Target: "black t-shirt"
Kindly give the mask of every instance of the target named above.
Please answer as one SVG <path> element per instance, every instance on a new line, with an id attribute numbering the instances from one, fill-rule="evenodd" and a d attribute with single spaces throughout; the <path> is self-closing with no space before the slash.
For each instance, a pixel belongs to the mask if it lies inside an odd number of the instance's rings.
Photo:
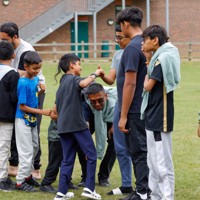
<path id="1" fill-rule="evenodd" d="M 164 85 L 162 70 L 160 62 L 159 64 L 155 66 L 152 73 L 150 77 L 152 79 L 157 80 L 152 90 L 149 94 L 148 105 L 145 111 L 145 126 L 147 130 L 154 131 L 169 132 L 173 130 L 174 112 L 173 95 L 173 91 L 168 93 L 167 94 Z"/>
<path id="2" fill-rule="evenodd" d="M 117 86 L 118 98 L 119 110 L 121 110 L 122 102 L 123 90 L 125 79 L 125 73 L 128 72 L 136 72 L 137 74 L 136 87 L 134 97 L 131 104 L 129 111 L 129 113 L 140 113 L 140 109 L 142 100 L 143 85 L 145 76 L 147 72 L 147 70 L 145 62 L 146 60 L 144 55 L 142 51 L 141 50 L 141 44 L 143 39 L 140 35 L 136 35 L 132 40 L 127 46 L 124 50 L 123 54 L 122 55 L 119 67 L 117 77 Z"/>
<path id="3" fill-rule="evenodd" d="M 64 75 L 63 75 L 58 89 L 56 95 L 56 104 L 58 113 L 57 128 L 59 134 L 63 133 L 67 133 L 71 132 L 80 131 L 88 128 L 88 127 L 84 118 L 82 108 L 82 99 L 81 92 L 82 88 L 79 86 L 79 82 L 83 79 L 81 77 L 72 75 L 73 74 L 66 74 Z"/>

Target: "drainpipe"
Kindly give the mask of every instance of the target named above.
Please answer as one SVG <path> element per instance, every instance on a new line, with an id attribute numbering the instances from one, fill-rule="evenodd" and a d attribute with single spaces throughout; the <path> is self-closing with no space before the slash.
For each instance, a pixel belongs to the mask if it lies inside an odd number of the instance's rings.
<path id="1" fill-rule="evenodd" d="M 146 21 L 147 19 L 146 24 L 148 27 L 150 24 L 150 0 L 146 0 L 146 14 L 147 18 Z"/>
<path id="2" fill-rule="evenodd" d="M 96 43 L 97 41 L 96 36 L 97 38 L 96 34 L 97 30 L 97 25 L 96 27 L 97 23 L 96 16 L 96 12 L 93 12 L 93 28 L 94 42 L 94 52 L 93 57 L 96 58 L 97 56 L 97 52 L 96 54 L 97 48 L 97 44 Z"/>
<path id="3" fill-rule="evenodd" d="M 75 30 L 75 54 L 78 55 L 78 14 L 79 13 L 75 12 L 75 18 L 74 16 L 75 20 L 74 28 Z"/>
<path id="4" fill-rule="evenodd" d="M 166 30 L 169 37 L 169 0 L 166 0 Z"/>
<path id="5" fill-rule="evenodd" d="M 126 6 L 125 0 L 122 0 L 122 10 L 124 10 Z"/>

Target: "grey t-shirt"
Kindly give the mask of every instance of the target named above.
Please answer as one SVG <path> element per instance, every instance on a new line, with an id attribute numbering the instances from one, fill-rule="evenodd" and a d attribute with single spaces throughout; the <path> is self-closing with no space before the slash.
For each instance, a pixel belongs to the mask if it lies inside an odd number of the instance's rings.
<path id="1" fill-rule="evenodd" d="M 82 108 L 82 101 L 81 90 L 84 89 L 80 87 L 79 84 L 82 79 L 81 77 L 70 74 L 64 74 L 62 78 L 61 82 L 56 94 L 56 104 L 58 113 L 57 128 L 59 134 L 72 132 L 79 131 L 83 130 L 88 128 L 88 127 L 84 118 Z"/>
<path id="2" fill-rule="evenodd" d="M 116 78 L 117 76 L 117 75 L 120 63 L 121 57 L 123 53 L 124 49 L 119 49 L 121 50 L 117 50 L 114 55 L 112 61 L 111 65 L 111 69 L 115 68 L 116 70 Z"/>

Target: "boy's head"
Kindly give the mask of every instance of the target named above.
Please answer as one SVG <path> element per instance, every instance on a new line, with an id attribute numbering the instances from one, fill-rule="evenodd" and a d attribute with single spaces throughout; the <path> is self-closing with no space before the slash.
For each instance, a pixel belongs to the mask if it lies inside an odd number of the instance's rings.
<path id="1" fill-rule="evenodd" d="M 86 91 L 86 94 L 90 102 L 94 109 L 98 110 L 102 110 L 104 107 L 105 103 L 107 99 L 107 94 L 106 94 L 104 89 L 102 85 L 98 83 L 94 83 L 90 85 L 89 85 Z"/>
<path id="2" fill-rule="evenodd" d="M 6 41 L 2 40 L 4 41 L 0 41 L 0 60 L 5 61 L 10 60 L 12 59 L 14 54 L 14 50 L 13 46 L 10 42 Z"/>
<path id="3" fill-rule="evenodd" d="M 121 30 L 121 26 L 120 25 L 116 25 L 115 32 L 115 38 L 114 36 L 115 42 L 117 42 L 122 50 L 123 49 L 124 49 L 130 41 L 130 39 L 124 36 L 123 32 Z"/>
<path id="4" fill-rule="evenodd" d="M 25 55 L 24 56 L 24 67 L 27 72 L 32 76 L 35 76 L 40 72 L 42 64 L 42 60 L 39 54 L 35 51 L 27 51 Z"/>
<path id="5" fill-rule="evenodd" d="M 65 73 L 70 70 L 70 67 L 74 64 L 76 64 L 76 62 L 80 62 L 80 59 L 77 55 L 70 53 L 63 55 L 60 60 L 58 66 L 58 72 L 60 73 L 61 70 Z"/>
<path id="6" fill-rule="evenodd" d="M 13 44 L 14 48 L 16 47 L 16 42 L 19 38 L 19 32 L 18 27 L 15 23 L 11 22 L 9 22 L 2 24 L 0 27 L 0 39 L 2 40 L 6 40 Z"/>
<path id="7" fill-rule="evenodd" d="M 144 51 L 156 51 L 157 49 L 158 48 L 167 42 L 168 42 L 169 38 L 166 31 L 162 26 L 158 25 L 152 25 L 148 27 L 143 31 L 142 37 L 144 38 L 143 43 L 143 47 Z"/>
<path id="8" fill-rule="evenodd" d="M 127 24 L 134 28 L 139 28 L 137 27 L 141 28 L 141 25 L 143 17 L 143 13 L 141 9 L 137 7 L 128 7 L 130 8 L 126 8 L 123 10 L 117 15 L 116 22 L 118 24 L 121 26 L 122 31 L 125 35 L 127 38 L 129 35 L 129 34 L 125 32 L 124 27 L 124 25 L 128 25 Z"/>

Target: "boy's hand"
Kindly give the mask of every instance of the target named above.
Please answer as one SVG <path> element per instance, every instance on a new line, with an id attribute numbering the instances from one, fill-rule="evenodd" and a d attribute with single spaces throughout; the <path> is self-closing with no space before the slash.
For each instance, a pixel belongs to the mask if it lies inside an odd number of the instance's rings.
<path id="1" fill-rule="evenodd" d="M 51 109 L 43 109 L 42 111 L 41 109 L 41 114 L 46 116 L 50 116 L 52 111 Z"/>
<path id="2" fill-rule="evenodd" d="M 56 112 L 53 110 L 52 111 L 50 115 L 50 118 L 55 121 L 57 121 L 58 116 Z"/>
<path id="3" fill-rule="evenodd" d="M 39 85 L 38 85 L 41 91 L 41 93 L 44 93 L 46 89 L 46 85 L 39 83 Z"/>
<path id="4" fill-rule="evenodd" d="M 97 75 L 101 77 L 102 75 L 103 77 L 105 73 L 103 69 L 100 68 L 102 67 L 98 66 L 97 70 L 95 72 Z"/>

